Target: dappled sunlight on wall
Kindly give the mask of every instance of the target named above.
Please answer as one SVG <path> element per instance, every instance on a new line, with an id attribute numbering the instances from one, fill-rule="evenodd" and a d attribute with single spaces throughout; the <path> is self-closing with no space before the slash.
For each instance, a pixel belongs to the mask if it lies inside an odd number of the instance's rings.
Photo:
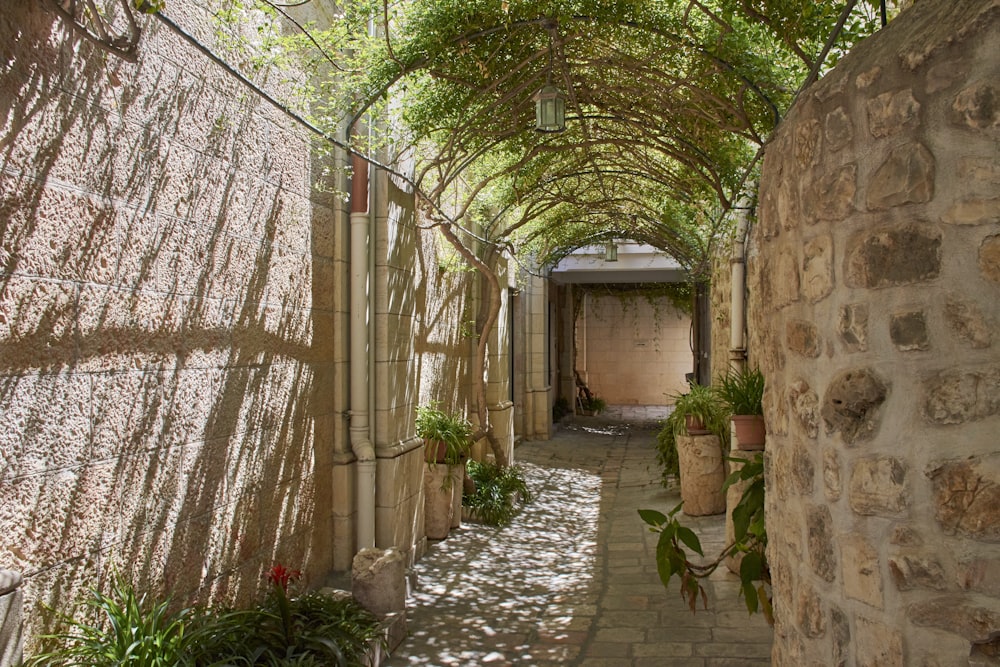
<path id="1" fill-rule="evenodd" d="M 116 62 L 71 39 L 39 6 L 6 7 L 0 20 L 3 72 L 0 88 L 0 390 L 0 565 L 24 572 L 30 633 L 40 630 L 40 601 L 66 611 L 86 586 L 99 584 L 116 567 L 153 592 L 173 592 L 180 600 L 247 602 L 264 588 L 263 573 L 276 560 L 305 571 L 307 582 L 320 582 L 331 566 L 335 390 L 333 322 L 336 198 L 314 192 L 309 139 L 273 110 L 240 89 L 154 22 L 147 26 L 138 64 Z M 211 17 L 188 7 L 183 19 L 208 25 Z"/>

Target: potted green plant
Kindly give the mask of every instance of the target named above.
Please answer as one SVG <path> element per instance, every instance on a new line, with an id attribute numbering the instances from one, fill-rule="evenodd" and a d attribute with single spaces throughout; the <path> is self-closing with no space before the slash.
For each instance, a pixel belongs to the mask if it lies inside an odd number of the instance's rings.
<path id="1" fill-rule="evenodd" d="M 758 451 L 764 448 L 765 428 L 762 403 L 765 380 L 759 369 L 746 367 L 737 371 L 731 371 L 719 380 L 719 394 L 728 406 L 731 414 L 739 450 Z"/>
<path id="2" fill-rule="evenodd" d="M 426 461 L 430 463 L 463 464 L 472 446 L 473 427 L 470 422 L 458 413 L 449 413 L 439 409 L 437 401 L 416 408 L 416 435 L 424 440 Z"/>
<path id="3" fill-rule="evenodd" d="M 461 511 L 462 483 L 466 461 L 473 443 L 473 426 L 462 414 L 441 411 L 436 401 L 416 408 L 416 432 L 425 442 L 424 501 L 425 535 L 431 539 L 443 539 L 447 537 L 451 528 L 460 525 Z"/>
<path id="4" fill-rule="evenodd" d="M 692 383 L 687 393 L 676 394 L 671 397 L 675 403 L 671 421 L 674 429 L 674 435 L 695 435 L 716 434 L 722 438 L 725 432 L 728 414 L 726 407 L 715 387 Z"/>
<path id="5" fill-rule="evenodd" d="M 724 457 L 729 448 L 729 414 L 724 403 L 714 387 L 691 383 L 688 393 L 674 395 L 674 411 L 670 418 L 673 428 L 681 497 L 684 502 L 685 513 L 694 516 L 717 514 L 726 511 L 725 495 L 722 489 L 726 474 Z"/>

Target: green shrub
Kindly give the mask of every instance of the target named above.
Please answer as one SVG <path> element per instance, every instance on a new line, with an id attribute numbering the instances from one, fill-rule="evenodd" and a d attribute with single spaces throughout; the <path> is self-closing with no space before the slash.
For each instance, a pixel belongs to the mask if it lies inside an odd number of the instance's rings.
<path id="1" fill-rule="evenodd" d="M 679 461 L 676 444 L 676 437 L 687 433 L 686 428 L 686 416 L 695 415 L 703 421 L 707 430 L 718 436 L 724 455 L 728 452 L 730 442 L 729 415 L 728 407 L 719 392 L 713 387 L 692 383 L 688 393 L 674 394 L 668 397 L 674 402 L 674 409 L 666 419 L 660 422 L 661 427 L 657 435 L 657 459 L 662 468 L 661 481 L 662 486 L 668 486 L 672 478 L 680 476 Z"/>
<path id="2" fill-rule="evenodd" d="M 593 395 L 588 398 L 581 400 L 581 409 L 586 412 L 590 412 L 596 415 L 606 410 L 607 404 L 605 400 L 594 395 Z"/>
<path id="3" fill-rule="evenodd" d="M 378 620 L 350 597 L 336 598 L 315 591 L 294 597 L 288 594 L 288 587 L 300 574 L 277 564 L 267 575 L 272 585 L 264 602 L 255 608 L 243 610 L 187 609 L 169 613 L 169 601 L 149 602 L 144 595 L 137 597 L 132 586 L 118 576 L 108 596 L 94 590 L 85 606 L 98 619 L 92 623 L 64 616 L 68 631 L 46 636 L 43 651 L 25 662 L 27 667 L 55 666 L 124 667 L 229 667 L 281 666 L 352 667 L 364 665 L 369 644 L 381 636 Z"/>
<path id="4" fill-rule="evenodd" d="M 470 460 L 467 464 L 467 471 L 475 486 L 475 493 L 463 497 L 463 505 L 469 508 L 471 514 L 479 520 L 488 525 L 501 526 L 507 525 L 517 513 L 517 500 L 524 503 L 531 502 L 532 498 L 521 468 L 515 465 L 503 467 L 491 462 L 481 462 Z"/>
<path id="5" fill-rule="evenodd" d="M 66 628 L 63 632 L 41 636 L 42 651 L 25 661 L 26 667 L 85 665 L 92 667 L 166 667 L 194 665 L 186 653 L 189 641 L 185 631 L 195 612 L 191 609 L 170 612 L 170 601 L 151 602 L 145 595 L 137 595 L 133 587 L 117 573 L 112 576 L 111 589 L 108 595 L 92 589 L 78 618 L 59 613 L 59 619 Z"/>

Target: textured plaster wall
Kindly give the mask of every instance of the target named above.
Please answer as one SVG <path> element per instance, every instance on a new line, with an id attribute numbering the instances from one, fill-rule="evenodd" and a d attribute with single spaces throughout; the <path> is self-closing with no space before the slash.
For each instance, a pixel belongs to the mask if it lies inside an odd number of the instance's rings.
<path id="1" fill-rule="evenodd" d="M 317 194 L 314 152 L 304 131 L 246 90 L 153 19 L 146 19 L 138 64 L 125 63 L 73 38 L 58 20 L 33 3 L 5 3 L 0 18 L 0 457 L 0 564 L 24 572 L 30 629 L 39 631 L 41 602 L 66 611 L 83 586 L 100 583 L 114 565 L 154 591 L 173 590 L 181 598 L 247 600 L 260 592 L 264 570 L 277 560 L 305 571 L 307 582 L 320 581 L 332 566 L 334 516 L 333 459 L 346 445 L 343 419 L 345 342 L 336 323 L 343 320 L 342 220 L 335 197 Z M 213 39 L 211 16 L 193 3 L 169 3 L 169 15 L 204 40 Z"/>
<path id="2" fill-rule="evenodd" d="M 577 344 L 577 366 L 591 390 L 611 405 L 667 405 L 667 395 L 686 391 L 685 374 L 692 371 L 692 355 L 689 342 L 690 317 L 675 308 L 667 297 L 635 297 L 625 298 L 588 291 L 576 328 Z"/>
<path id="3" fill-rule="evenodd" d="M 996 435 L 1000 422 L 1000 367 L 998 363 L 1000 292 L 1000 2 L 967 1 L 951 3 L 918 2 L 877 35 L 863 43 L 800 100 L 777 132 L 764 164 L 751 286 L 754 340 L 767 379 L 768 529 L 777 622 L 773 657 L 775 665 L 934 665 L 993 664 L 1000 645 L 1000 452 Z"/>

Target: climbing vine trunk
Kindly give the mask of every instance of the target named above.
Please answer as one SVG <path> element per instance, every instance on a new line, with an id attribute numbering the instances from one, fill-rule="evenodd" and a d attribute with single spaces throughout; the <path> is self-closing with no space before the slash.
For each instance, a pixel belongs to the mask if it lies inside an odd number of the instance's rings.
<path id="1" fill-rule="evenodd" d="M 451 245 L 475 268 L 485 280 L 486 284 L 481 296 L 484 301 L 480 310 L 482 316 L 476 319 L 477 344 L 472 366 L 474 391 L 476 400 L 476 410 L 480 426 L 479 431 L 474 435 L 474 439 L 486 438 L 497 464 L 506 467 L 510 463 L 504 450 L 496 436 L 489 415 L 486 387 L 486 362 L 488 351 L 489 334 L 498 321 L 501 304 L 501 286 L 498 276 L 489 263 L 480 258 L 457 237 L 451 225 L 446 223 L 441 225 L 442 232 Z"/>

